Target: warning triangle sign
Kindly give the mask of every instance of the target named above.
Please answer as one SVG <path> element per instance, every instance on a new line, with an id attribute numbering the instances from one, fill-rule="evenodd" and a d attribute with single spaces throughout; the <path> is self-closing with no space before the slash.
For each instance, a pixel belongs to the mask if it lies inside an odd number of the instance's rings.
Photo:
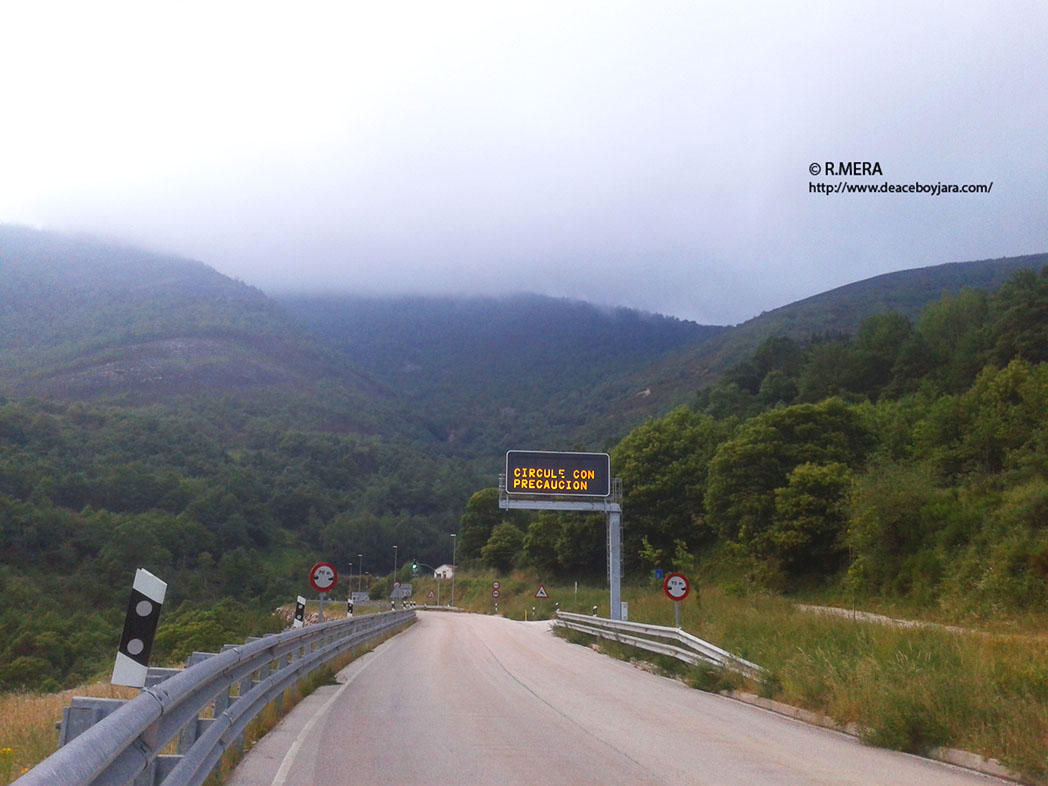
<path id="1" fill-rule="evenodd" d="M 548 593 L 543 585 L 540 585 L 535 595 L 535 598 L 544 599 L 549 597 Z"/>

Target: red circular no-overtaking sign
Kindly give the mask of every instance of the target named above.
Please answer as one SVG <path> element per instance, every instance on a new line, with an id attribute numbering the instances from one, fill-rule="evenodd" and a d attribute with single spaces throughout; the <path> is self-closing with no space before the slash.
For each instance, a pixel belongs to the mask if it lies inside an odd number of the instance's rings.
<path id="1" fill-rule="evenodd" d="M 334 588 L 337 582 L 337 572 L 334 566 L 329 563 L 322 562 L 316 564 L 311 568 L 310 575 L 310 582 L 312 587 L 317 591 L 321 593 L 327 592 Z"/>
<path id="2" fill-rule="evenodd" d="M 684 575 L 679 573 L 672 573 L 666 576 L 664 583 L 664 592 L 671 600 L 678 601 L 685 599 L 688 595 L 690 591 L 690 584 Z"/>

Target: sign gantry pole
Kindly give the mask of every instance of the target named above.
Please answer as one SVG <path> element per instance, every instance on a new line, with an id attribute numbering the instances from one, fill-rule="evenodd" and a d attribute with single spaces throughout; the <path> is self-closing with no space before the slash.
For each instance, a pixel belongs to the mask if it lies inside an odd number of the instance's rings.
<path id="1" fill-rule="evenodd" d="M 610 457 L 605 453 L 590 453 L 510 450 L 506 455 L 506 473 L 500 476 L 499 503 L 501 509 L 517 509 L 602 512 L 607 518 L 607 556 L 610 597 L 609 619 L 618 620 L 622 619 L 621 588 L 622 563 L 621 508 L 621 481 L 610 477 Z"/>
<path id="2" fill-rule="evenodd" d="M 621 510 L 608 510 L 607 516 L 608 538 L 608 546 L 609 550 L 608 559 L 611 619 L 621 620 L 621 580 L 622 558 L 621 547 L 622 543 L 621 520 Z"/>

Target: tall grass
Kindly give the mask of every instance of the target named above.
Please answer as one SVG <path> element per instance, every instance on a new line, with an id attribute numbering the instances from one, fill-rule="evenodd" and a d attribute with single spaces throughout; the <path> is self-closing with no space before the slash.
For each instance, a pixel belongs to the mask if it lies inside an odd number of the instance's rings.
<path id="1" fill-rule="evenodd" d="M 856 723 L 869 743 L 911 752 L 925 752 L 936 746 L 960 748 L 999 760 L 1036 782 L 1048 783 L 1048 662 L 1042 637 L 953 632 L 932 628 L 900 628 L 800 612 L 786 599 L 766 596 L 742 597 L 704 588 L 681 603 L 682 628 L 768 669 L 771 676 L 760 686 L 749 686 L 771 698 L 825 714 L 842 723 Z M 624 588 L 623 595 L 629 602 L 630 619 L 673 626 L 673 603 L 651 587 Z"/>
<path id="2" fill-rule="evenodd" d="M 58 734 L 55 724 L 61 720 L 63 707 L 68 706 L 73 695 L 107 698 L 129 699 L 138 694 L 134 689 L 113 686 L 99 680 L 74 689 L 51 694 L 17 693 L 0 694 L 0 786 L 5 786 L 24 772 L 57 750 Z"/>

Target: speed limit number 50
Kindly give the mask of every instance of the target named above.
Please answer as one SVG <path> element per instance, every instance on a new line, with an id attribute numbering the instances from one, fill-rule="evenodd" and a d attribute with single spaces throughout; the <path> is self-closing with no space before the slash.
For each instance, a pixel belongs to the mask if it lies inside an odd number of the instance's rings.
<path id="1" fill-rule="evenodd" d="M 665 577 L 664 586 L 664 592 L 671 600 L 680 601 L 686 598 L 690 591 L 690 586 L 686 577 L 679 573 L 672 573 Z"/>

